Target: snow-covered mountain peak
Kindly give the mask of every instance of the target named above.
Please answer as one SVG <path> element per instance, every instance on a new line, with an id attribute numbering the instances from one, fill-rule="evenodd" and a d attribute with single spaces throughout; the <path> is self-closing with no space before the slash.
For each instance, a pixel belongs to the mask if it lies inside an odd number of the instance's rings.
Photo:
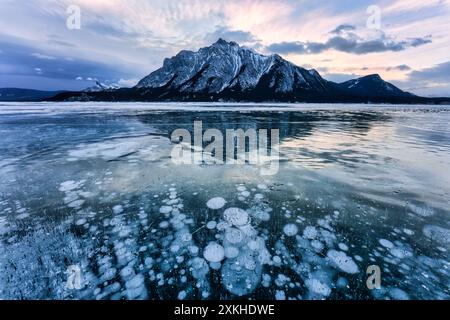
<path id="1" fill-rule="evenodd" d="M 97 80 L 95 85 L 85 89 L 84 92 L 95 92 L 108 91 L 115 90 L 121 88 L 117 85 L 111 84 L 105 84 L 98 81 Z"/>
<path id="2" fill-rule="evenodd" d="M 304 90 L 310 90 L 323 91 L 326 85 L 326 81 L 322 79 L 318 73 L 311 74 L 307 70 L 294 65 L 278 55 L 265 56 L 257 53 L 250 49 L 242 47 L 235 43 L 220 39 L 210 46 L 202 48 L 198 52 L 182 51 L 171 59 L 166 59 L 162 67 L 140 81 L 136 88 L 164 88 L 170 91 L 185 93 L 220 93 L 226 91 L 246 91 L 265 87 L 275 92 L 292 92 L 299 89 Z"/>

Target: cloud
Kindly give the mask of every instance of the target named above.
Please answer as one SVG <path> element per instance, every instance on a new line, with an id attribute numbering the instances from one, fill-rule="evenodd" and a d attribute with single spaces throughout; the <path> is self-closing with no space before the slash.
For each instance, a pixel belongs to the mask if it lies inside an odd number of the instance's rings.
<path id="1" fill-rule="evenodd" d="M 363 75 L 352 73 L 325 73 L 322 75 L 326 80 L 338 83 L 342 83 L 346 81 L 358 78 L 362 76 Z"/>
<path id="2" fill-rule="evenodd" d="M 121 87 L 132 87 L 136 86 L 139 81 L 138 79 L 121 79 L 116 83 Z"/>
<path id="3" fill-rule="evenodd" d="M 61 89 L 63 83 L 67 83 L 66 89 L 71 86 L 75 89 L 84 84 L 88 78 L 99 78 L 103 82 L 116 82 L 125 77 L 132 79 L 134 75 L 127 70 L 127 66 L 113 64 L 101 63 L 84 59 L 78 59 L 74 58 L 68 59 L 55 55 L 51 56 L 35 52 L 37 52 L 36 48 L 27 45 L 0 41 L 0 47 L 4 50 L 0 64 L 0 73 L 7 79 L 24 79 L 24 81 L 30 81 L 36 77 L 44 77 L 56 80 L 48 83 L 58 86 L 50 89 Z M 24 83 L 19 87 L 42 88 L 41 83 L 34 82 Z"/>
<path id="4" fill-rule="evenodd" d="M 409 73 L 407 80 L 396 82 L 402 85 L 408 87 L 408 90 L 416 92 L 419 94 L 424 94 L 432 96 L 450 96 L 450 60 L 421 70 L 416 70 Z"/>
<path id="5" fill-rule="evenodd" d="M 387 66 L 386 71 L 410 71 L 412 68 L 409 66 L 405 64 L 401 64 L 403 65 L 400 65 L 392 67 L 388 67 Z"/>
<path id="6" fill-rule="evenodd" d="M 220 38 L 229 41 L 233 41 L 238 43 L 242 45 L 253 46 L 261 41 L 251 33 L 246 31 L 236 30 L 231 30 L 226 27 L 218 27 L 215 31 L 206 35 L 204 39 L 207 45 L 209 45 L 215 42 Z"/>
<path id="7" fill-rule="evenodd" d="M 56 60 L 56 58 L 52 56 L 47 55 L 39 53 L 32 53 L 31 55 L 36 58 L 44 60 Z"/>
<path id="8" fill-rule="evenodd" d="M 352 31 L 356 30 L 356 27 L 351 25 L 345 24 L 343 24 L 334 29 L 335 30 L 330 31 L 330 34 L 340 34 L 346 31 Z"/>
<path id="9" fill-rule="evenodd" d="M 409 48 L 421 46 L 427 44 L 432 43 L 431 36 L 427 36 L 422 38 L 408 38 L 404 40 L 398 41 L 393 38 L 388 36 L 383 32 L 379 31 L 376 38 L 364 38 L 355 33 L 356 27 L 349 25 L 340 25 L 329 33 L 333 35 L 324 42 L 315 42 L 311 41 L 305 42 L 298 41 L 292 42 L 283 42 L 271 44 L 267 48 L 268 51 L 281 54 L 319 54 L 329 50 L 334 50 L 342 52 L 360 55 L 372 53 L 388 52 L 389 51 L 394 52 L 403 51 Z"/>
<path id="10" fill-rule="evenodd" d="M 422 70 L 414 71 L 410 73 L 409 78 L 412 81 L 428 81 L 439 82 L 450 83 L 450 61 L 447 61 Z"/>
<path id="11" fill-rule="evenodd" d="M 46 40 L 49 45 L 63 47 L 69 48 L 73 48 L 77 47 L 75 45 L 64 40 L 60 37 L 60 36 L 52 34 L 54 35 L 49 35 Z"/>

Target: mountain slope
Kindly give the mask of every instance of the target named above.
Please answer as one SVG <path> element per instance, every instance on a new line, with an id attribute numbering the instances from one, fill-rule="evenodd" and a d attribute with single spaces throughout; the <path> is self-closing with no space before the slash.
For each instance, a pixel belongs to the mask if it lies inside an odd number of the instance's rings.
<path id="1" fill-rule="evenodd" d="M 404 97 L 410 97 L 414 95 L 403 91 L 398 88 L 390 83 L 385 81 L 377 74 L 372 74 L 374 75 L 370 75 L 356 79 L 347 81 L 343 83 L 338 84 L 338 87 L 347 92 L 354 95 L 368 97 L 381 97 L 385 96 Z"/>

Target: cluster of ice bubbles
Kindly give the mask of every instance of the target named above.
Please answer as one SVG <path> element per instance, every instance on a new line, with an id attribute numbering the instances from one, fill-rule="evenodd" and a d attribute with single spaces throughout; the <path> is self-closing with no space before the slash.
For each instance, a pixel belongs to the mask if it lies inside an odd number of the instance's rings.
<path id="1" fill-rule="evenodd" d="M 354 298 L 357 292 L 351 290 L 357 281 L 364 283 L 365 267 L 369 264 L 382 264 L 385 283 L 391 282 L 387 287 L 374 293 L 374 298 L 406 299 L 416 286 L 423 297 L 448 297 L 448 291 L 442 291 L 439 278 L 450 274 L 450 266 L 445 258 L 437 259 L 417 254 L 406 240 L 416 233 L 405 228 L 385 238 L 374 238 L 374 246 L 359 243 L 336 230 L 341 215 L 340 211 L 331 211 L 320 217 L 305 218 L 300 209 L 293 208 L 286 202 L 279 202 L 281 212 L 273 217 L 268 186 L 262 185 L 252 187 L 236 184 L 237 197 L 217 197 L 196 201 L 194 208 L 187 208 L 176 184 L 166 185 L 155 194 L 147 194 L 138 199 L 125 200 L 99 208 L 89 208 L 93 194 L 86 192 L 87 181 L 65 181 L 58 188 L 64 195 L 64 204 L 74 213 L 71 223 L 80 230 L 85 230 L 84 237 L 75 247 L 93 246 L 91 259 L 95 260 L 95 269 L 85 256 L 80 264 L 86 285 L 77 297 L 94 297 L 98 299 L 145 299 L 150 298 L 207 299 L 213 297 L 252 296 L 258 287 L 261 294 L 278 299 L 325 299 L 337 293 L 339 297 Z M 422 232 L 426 239 L 437 246 L 444 258 L 450 241 L 450 230 L 434 225 L 424 225 Z M 406 285 L 397 287 L 389 273 L 397 265 Z M 411 269 L 427 275 L 421 281 Z M 273 218 L 275 222 L 284 221 L 279 231 L 277 223 L 266 223 Z M 29 254 L 23 265 L 29 265 Z M 363 258 L 357 254 L 369 253 Z M 28 241 L 23 248 L 29 248 Z M 0 219 L 0 231 L 3 224 Z"/>
<path id="2" fill-rule="evenodd" d="M 208 223 L 210 230 L 215 224 L 216 236 L 217 241 L 210 242 L 204 249 L 203 254 L 204 259 L 208 261 L 211 268 L 215 270 L 220 270 L 222 282 L 226 289 L 231 293 L 238 296 L 242 296 L 247 295 L 254 291 L 260 282 L 263 265 L 270 262 L 270 255 L 266 247 L 264 238 L 258 235 L 257 231 L 251 224 L 251 218 L 247 211 L 240 208 L 232 207 L 223 210 L 223 215 L 219 222 L 212 221 Z M 208 207 L 217 210 L 221 209 L 226 203 L 224 199 L 220 198 L 216 198 L 208 201 Z M 212 203 L 221 203 L 223 206 L 211 206 Z"/>

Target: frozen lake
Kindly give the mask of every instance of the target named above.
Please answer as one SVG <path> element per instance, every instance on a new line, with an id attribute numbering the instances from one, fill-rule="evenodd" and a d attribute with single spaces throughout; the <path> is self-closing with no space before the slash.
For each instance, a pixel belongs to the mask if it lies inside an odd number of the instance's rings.
<path id="1" fill-rule="evenodd" d="M 450 106 L 289 105 L 173 104 L 3 104 L 0 109 L 0 299 L 238 299 L 450 299 Z M 205 129 L 280 129 L 279 168 L 277 175 L 262 176 L 258 168 L 251 165 L 177 165 L 171 161 L 171 133 L 178 128 L 192 130 L 194 121 L 202 121 Z M 366 285 L 368 267 L 374 265 L 381 269 L 381 289 L 369 290 Z M 71 272 L 75 272 L 78 282 L 70 282 Z"/>

